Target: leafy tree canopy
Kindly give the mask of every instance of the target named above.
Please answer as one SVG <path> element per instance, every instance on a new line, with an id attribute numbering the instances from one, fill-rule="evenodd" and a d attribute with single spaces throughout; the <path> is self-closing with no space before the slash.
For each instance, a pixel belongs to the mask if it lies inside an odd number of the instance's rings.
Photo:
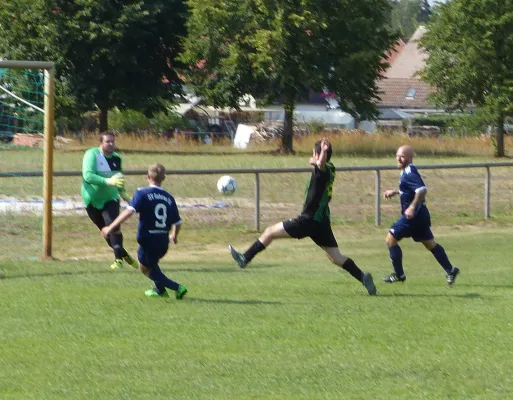
<path id="1" fill-rule="evenodd" d="M 392 45 L 397 37 L 387 29 L 389 6 L 388 0 L 269 0 L 246 0 L 228 1 L 206 0 L 189 0 L 190 16 L 187 23 L 188 35 L 184 43 L 184 51 L 182 59 L 190 68 L 186 73 L 195 90 L 214 106 L 227 106 L 238 108 L 238 100 L 247 92 L 267 103 L 280 99 L 285 107 L 285 126 L 282 146 L 285 151 L 292 151 L 292 115 L 297 100 L 305 92 L 305 85 L 319 91 L 326 89 L 336 94 L 343 109 L 361 118 L 373 118 L 377 112 L 375 102 L 378 97 L 376 81 L 386 66 L 382 56 Z"/>
<path id="2" fill-rule="evenodd" d="M 430 55 L 422 75 L 425 80 L 438 90 L 433 98 L 437 105 L 454 109 L 464 109 L 470 104 L 480 107 L 495 120 L 498 132 L 497 155 L 504 156 L 504 122 L 506 117 L 513 116 L 513 54 L 513 0 L 453 0 L 436 8 L 427 32 L 421 41 L 421 45 Z"/>
<path id="3" fill-rule="evenodd" d="M 57 64 L 57 74 L 62 93 L 66 91 L 73 100 L 71 106 L 76 110 L 81 108 L 89 109 L 94 105 L 100 109 L 100 130 L 107 129 L 107 111 L 114 106 L 150 109 L 160 108 L 160 99 L 168 97 L 179 90 L 178 79 L 175 72 L 177 55 L 180 50 L 180 41 L 185 32 L 185 17 L 186 7 L 183 0 L 0 0 L 0 31 L 2 38 L 0 45 L 0 56 L 11 59 L 23 59 L 54 60 Z"/>

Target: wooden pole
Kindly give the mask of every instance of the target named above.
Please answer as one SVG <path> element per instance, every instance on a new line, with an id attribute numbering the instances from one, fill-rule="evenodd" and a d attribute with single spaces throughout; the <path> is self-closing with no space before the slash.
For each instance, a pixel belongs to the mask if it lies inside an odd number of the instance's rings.
<path id="1" fill-rule="evenodd" d="M 53 186 L 53 140 L 54 106 L 54 68 L 44 69 L 44 159 L 43 182 L 44 187 L 43 192 L 44 199 L 43 220 L 43 248 L 42 259 L 52 259 L 52 208 Z"/>

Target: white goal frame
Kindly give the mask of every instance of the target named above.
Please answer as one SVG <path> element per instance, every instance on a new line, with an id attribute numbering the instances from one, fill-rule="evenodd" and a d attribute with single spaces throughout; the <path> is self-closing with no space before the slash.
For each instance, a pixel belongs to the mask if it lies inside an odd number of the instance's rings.
<path id="1" fill-rule="evenodd" d="M 44 154 L 43 177 L 43 246 L 41 259 L 52 259 L 52 207 L 53 185 L 53 134 L 54 112 L 55 63 L 51 62 L 33 61 L 22 61 L 10 60 L 8 61 L 0 61 L 0 68 L 19 69 L 35 69 L 44 71 L 44 104 L 43 108 L 44 116 Z"/>

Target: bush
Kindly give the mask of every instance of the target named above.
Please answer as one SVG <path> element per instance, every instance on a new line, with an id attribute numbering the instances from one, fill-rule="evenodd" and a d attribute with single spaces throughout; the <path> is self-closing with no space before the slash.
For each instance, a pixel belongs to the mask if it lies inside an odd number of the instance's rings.
<path id="1" fill-rule="evenodd" d="M 156 133 L 161 134 L 164 132 L 171 131 L 176 128 L 183 129 L 188 127 L 187 121 L 183 119 L 181 115 L 175 112 L 170 111 L 166 112 L 163 111 L 156 114 L 150 118 L 150 123 L 152 127 Z"/>
<path id="2" fill-rule="evenodd" d="M 436 126 L 440 128 L 443 133 L 447 133 L 459 136 L 477 136 L 485 132 L 490 123 L 490 119 L 488 115 L 481 111 L 477 111 L 471 115 L 466 113 L 447 115 L 439 115 L 427 117 L 417 117 L 413 118 L 412 123 L 415 126 Z"/>
<path id="3" fill-rule="evenodd" d="M 454 119 L 452 116 L 442 116 L 440 117 L 416 117 L 412 119 L 412 124 L 416 126 L 436 126 L 443 129 L 449 126 L 453 123 Z"/>
<path id="4" fill-rule="evenodd" d="M 453 127 L 456 133 L 460 136 L 478 136 L 486 131 L 489 124 L 488 119 L 481 114 L 477 113 L 478 114 L 466 115 L 462 115 L 457 117 L 454 122 Z"/>
<path id="5" fill-rule="evenodd" d="M 325 122 L 319 119 L 313 119 L 306 124 L 311 135 L 312 134 L 318 134 L 327 130 L 327 126 Z"/>
<path id="6" fill-rule="evenodd" d="M 110 128 L 116 131 L 130 133 L 141 133 L 149 130 L 151 126 L 149 119 L 145 115 L 140 112 L 133 110 L 129 109 L 125 110 L 114 109 L 108 112 L 109 124 Z"/>

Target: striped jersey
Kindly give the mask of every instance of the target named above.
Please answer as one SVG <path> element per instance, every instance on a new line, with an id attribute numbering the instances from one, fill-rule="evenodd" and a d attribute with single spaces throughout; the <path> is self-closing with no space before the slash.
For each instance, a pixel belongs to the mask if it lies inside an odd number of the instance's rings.
<path id="1" fill-rule="evenodd" d="M 305 201 L 301 215 L 311 218 L 319 222 L 330 218 L 330 214 L 329 203 L 332 197 L 333 189 L 333 185 L 335 178 L 335 166 L 330 162 L 326 162 L 324 172 L 315 165 L 310 178 L 307 183 L 305 193 Z"/>

